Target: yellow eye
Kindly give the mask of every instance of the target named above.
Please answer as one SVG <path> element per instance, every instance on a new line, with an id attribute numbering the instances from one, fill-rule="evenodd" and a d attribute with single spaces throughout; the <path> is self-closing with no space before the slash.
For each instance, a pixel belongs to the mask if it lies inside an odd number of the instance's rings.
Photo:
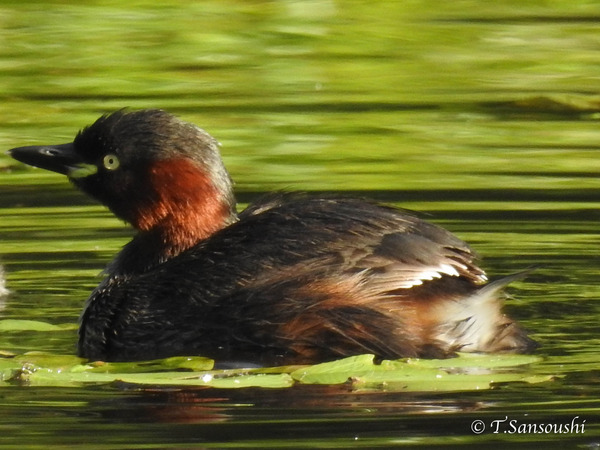
<path id="1" fill-rule="evenodd" d="M 108 170 L 115 170 L 121 165 L 117 156 L 113 154 L 106 154 L 103 159 L 103 163 L 104 167 Z"/>

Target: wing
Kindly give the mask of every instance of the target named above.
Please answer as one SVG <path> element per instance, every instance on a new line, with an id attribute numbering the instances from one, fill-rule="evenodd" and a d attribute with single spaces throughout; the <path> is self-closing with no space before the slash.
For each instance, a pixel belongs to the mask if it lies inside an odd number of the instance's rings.
<path id="1" fill-rule="evenodd" d="M 451 277 L 460 277 L 475 285 L 484 284 L 487 280 L 485 272 L 476 265 L 476 255 L 467 245 L 446 231 L 422 221 L 417 228 L 402 232 L 392 232 L 381 237 L 377 244 L 356 261 L 356 267 L 367 271 L 370 277 L 369 286 L 382 292 L 387 292 L 419 286 L 426 282 Z"/>
<path id="2" fill-rule="evenodd" d="M 329 272 L 334 276 L 364 272 L 370 286 L 383 292 L 420 286 L 425 282 L 447 277 L 462 278 L 475 285 L 484 284 L 487 280 L 485 272 L 476 265 L 477 256 L 468 245 L 444 229 L 427 222 L 404 210 L 388 207 L 358 199 L 336 198 L 316 198 L 291 194 L 271 196 L 251 206 L 240 215 L 240 221 L 255 222 L 262 235 L 255 236 L 253 242 L 263 242 L 263 250 L 270 247 L 278 262 L 274 270 L 262 272 L 258 278 L 280 277 L 287 280 L 292 274 L 309 274 L 318 278 Z"/>

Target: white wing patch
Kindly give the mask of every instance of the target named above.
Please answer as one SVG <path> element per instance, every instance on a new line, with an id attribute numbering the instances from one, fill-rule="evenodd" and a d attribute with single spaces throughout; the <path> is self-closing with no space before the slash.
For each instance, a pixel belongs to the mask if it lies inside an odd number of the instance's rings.
<path id="1" fill-rule="evenodd" d="M 402 282 L 397 285 L 397 288 L 409 288 L 422 285 L 426 281 L 431 281 L 435 279 L 440 279 L 445 275 L 454 277 L 458 277 L 461 275 L 455 267 L 449 264 L 441 264 L 436 267 L 425 267 L 420 271 L 416 268 L 410 271 L 413 272 L 412 276 L 408 276 Z M 481 282 L 487 281 L 487 277 L 483 274 L 478 277 Z M 460 265 L 460 268 L 467 270 L 467 266 Z"/>

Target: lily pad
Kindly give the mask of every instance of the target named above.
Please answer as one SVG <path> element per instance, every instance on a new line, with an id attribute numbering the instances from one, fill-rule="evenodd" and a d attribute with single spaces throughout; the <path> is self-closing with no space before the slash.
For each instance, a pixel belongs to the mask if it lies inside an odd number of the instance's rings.
<path id="1" fill-rule="evenodd" d="M 163 359 L 140 362 L 108 362 L 98 361 L 90 363 L 86 368 L 86 371 L 98 373 L 142 373 L 179 370 L 196 371 L 211 370 L 214 365 L 213 359 L 202 357 L 188 357 L 178 356 Z"/>
<path id="2" fill-rule="evenodd" d="M 393 361 L 384 360 L 379 364 L 375 364 L 373 355 L 358 356 L 298 369 L 291 373 L 292 378 L 304 384 L 336 384 L 349 382 L 354 388 L 421 391 L 445 391 L 489 389 L 498 383 L 517 382 L 537 383 L 554 379 L 550 376 L 528 375 L 513 369 L 542 360 L 541 358 L 525 355 L 460 355 L 455 358 L 440 360 L 430 360 L 412 359 Z M 507 368 L 501 373 L 496 369 Z"/>
<path id="3" fill-rule="evenodd" d="M 537 383 L 552 380 L 551 376 L 533 375 L 527 365 L 540 361 L 539 357 L 518 355 L 460 355 L 456 358 L 441 360 L 406 359 L 394 361 L 386 360 L 376 365 L 373 355 L 361 355 L 311 366 L 289 366 L 273 368 L 213 370 L 213 360 L 200 357 L 176 357 L 144 362 L 120 363 L 90 362 L 78 357 L 67 355 L 55 355 L 38 352 L 32 352 L 21 355 L 8 355 L 0 360 L 0 382 L 42 386 L 69 386 L 87 384 L 104 384 L 120 382 L 144 386 L 199 386 L 225 388 L 241 388 L 248 387 L 281 388 L 290 387 L 296 384 L 349 384 L 355 389 L 402 390 L 417 391 L 448 391 L 489 389 L 500 383 L 518 382 Z"/>
<path id="4" fill-rule="evenodd" d="M 44 332 L 51 331 L 62 331 L 76 329 L 78 328 L 77 324 L 63 324 L 57 325 L 39 321 L 20 319 L 5 319 L 0 321 L 0 332 L 9 332 L 32 331 L 40 331 Z"/>

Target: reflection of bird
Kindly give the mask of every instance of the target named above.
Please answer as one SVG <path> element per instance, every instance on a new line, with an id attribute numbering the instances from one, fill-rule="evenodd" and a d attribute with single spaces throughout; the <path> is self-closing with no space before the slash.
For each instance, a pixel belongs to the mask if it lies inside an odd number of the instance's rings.
<path id="1" fill-rule="evenodd" d="M 106 205 L 117 216 L 133 225 L 139 232 L 108 267 L 108 276 L 90 296 L 83 313 L 80 331 L 79 354 L 89 358 L 113 360 L 148 359 L 173 355 L 200 354 L 219 359 L 251 359 L 265 364 L 314 362 L 361 353 L 373 353 L 383 358 L 446 356 L 456 351 L 489 352 L 530 350 L 535 344 L 517 324 L 500 312 L 503 301 L 500 291 L 514 276 L 488 284 L 484 272 L 475 265 L 472 249 L 453 235 L 406 212 L 357 199 L 276 193 L 250 206 L 238 216 L 230 178 L 220 158 L 216 141 L 204 131 L 159 109 L 133 112 L 120 111 L 104 116 L 78 134 L 73 143 L 51 146 L 20 147 L 11 151 L 12 156 L 23 162 L 67 175 L 77 187 Z"/>

